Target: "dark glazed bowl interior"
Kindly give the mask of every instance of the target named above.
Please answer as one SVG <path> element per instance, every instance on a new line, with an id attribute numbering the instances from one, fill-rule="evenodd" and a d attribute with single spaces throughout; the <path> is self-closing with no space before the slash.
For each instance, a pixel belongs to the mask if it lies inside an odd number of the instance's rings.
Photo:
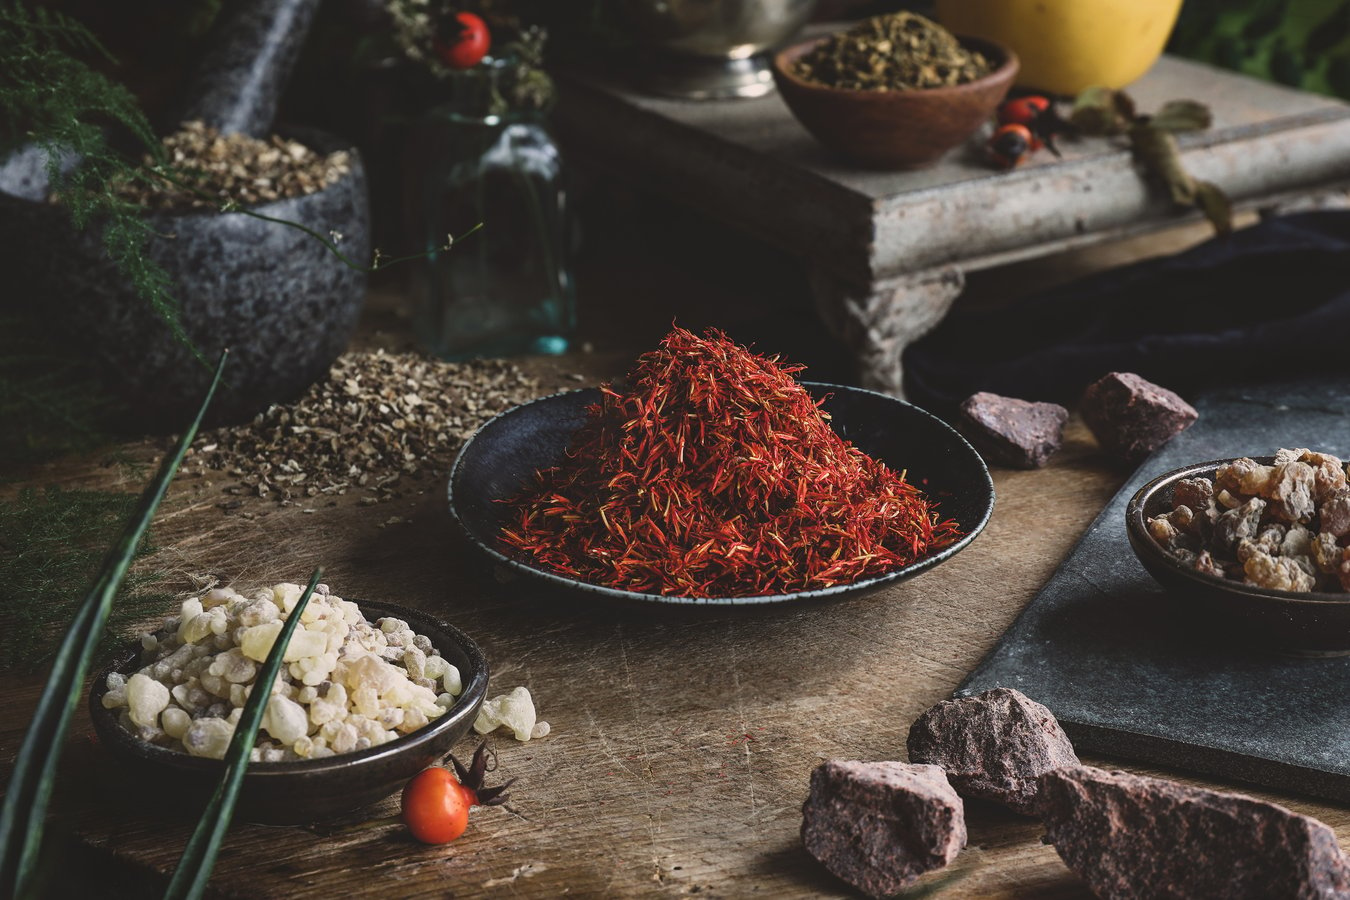
<path id="1" fill-rule="evenodd" d="M 625 591 L 578 581 L 534 566 L 509 554 L 498 537 L 506 519 L 506 507 L 500 501 L 518 495 L 537 471 L 560 463 L 573 434 L 584 422 L 586 408 L 600 399 L 597 388 L 552 395 L 508 410 L 485 424 L 463 448 L 452 470 L 449 488 L 450 510 L 476 545 L 491 558 L 523 574 L 581 598 L 601 596 L 614 600 L 694 605 L 746 605 L 856 595 L 873 591 L 928 570 L 953 556 L 976 538 L 991 516 L 994 500 L 993 482 L 981 458 L 961 436 L 946 423 L 919 408 L 886 395 L 850 387 L 804 383 L 814 397 L 829 396 L 823 407 L 838 434 L 897 471 L 907 470 L 909 479 L 939 504 L 940 516 L 956 520 L 963 535 L 955 544 L 901 569 L 851 584 L 800 592 L 747 597 L 695 598 Z"/>
<path id="2" fill-rule="evenodd" d="M 1146 519 L 1171 511 L 1172 489 L 1182 479 L 1198 477 L 1213 479 L 1216 469 L 1234 460 L 1225 459 L 1195 464 L 1163 474 L 1141 487 L 1126 508 L 1126 526 L 1131 547 L 1147 571 L 1179 602 L 1213 628 L 1234 632 L 1237 637 L 1286 653 L 1315 656 L 1350 654 L 1350 595 L 1324 592 L 1294 592 L 1262 588 L 1198 572 L 1163 549 L 1147 532 Z M 1272 465 L 1274 457 L 1251 457 L 1262 465 Z"/>
<path id="3" fill-rule="evenodd" d="M 385 603 L 357 600 L 368 621 L 389 615 L 407 621 L 414 631 L 427 636 L 441 655 L 460 670 L 464 690 L 451 710 L 422 728 L 376 748 L 314 760 L 250 764 L 246 771 L 236 811 L 236 820 L 265 824 L 302 824 L 330 819 L 382 800 L 398 790 L 413 775 L 438 761 L 470 728 L 485 697 L 488 683 L 488 665 L 477 644 L 457 628 L 442 623 L 423 612 Z M 136 808 L 149 809 L 155 805 L 142 802 L 147 795 L 172 803 L 172 811 L 190 816 L 199 814 L 217 783 L 224 765 L 218 760 L 195 757 L 141 741 L 119 725 L 113 712 L 102 707 L 107 675 L 114 670 L 130 675 L 139 668 L 140 643 L 136 643 L 119 654 L 115 662 L 96 675 L 89 700 L 90 715 L 112 769 L 107 774 L 113 788 L 143 798 Z"/>

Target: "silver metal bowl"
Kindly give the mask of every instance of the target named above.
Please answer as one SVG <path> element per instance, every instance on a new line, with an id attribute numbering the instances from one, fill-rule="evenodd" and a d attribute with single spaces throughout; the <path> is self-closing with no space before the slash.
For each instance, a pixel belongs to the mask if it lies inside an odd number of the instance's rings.
<path id="1" fill-rule="evenodd" d="M 639 46 L 657 53 L 642 68 L 643 87 L 655 93 L 691 99 L 715 99 L 764 96 L 775 88 L 765 52 L 789 41 L 807 21 L 814 9 L 816 0 L 616 0 L 621 25 Z"/>

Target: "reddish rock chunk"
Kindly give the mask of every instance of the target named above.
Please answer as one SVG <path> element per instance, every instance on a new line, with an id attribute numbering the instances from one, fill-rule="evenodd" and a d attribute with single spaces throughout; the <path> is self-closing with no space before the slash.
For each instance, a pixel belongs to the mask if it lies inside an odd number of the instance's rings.
<path id="1" fill-rule="evenodd" d="M 1026 401 L 981 391 L 969 397 L 961 406 L 960 430 L 990 463 L 1017 468 L 1041 468 L 1061 446 L 1063 429 L 1069 412 L 1059 404 Z"/>
<path id="2" fill-rule="evenodd" d="M 1079 765 L 1079 759 L 1066 735 L 1049 709 L 1013 689 L 995 688 L 971 697 L 940 702 L 924 713 L 911 727 L 908 738 L 908 751 L 911 762 L 936 764 L 946 771 L 948 779 L 962 797 L 992 800 L 1025 815 L 1035 815 L 1040 775 L 1060 767 Z"/>
<path id="3" fill-rule="evenodd" d="M 1339 848 L 1335 834 L 1324 823 L 1254 798 L 1184 786 L 1170 781 L 1084 767 L 1050 772 L 1041 779 L 1041 813 L 1048 831 L 1047 838 L 1069 867 L 1086 881 L 1093 893 L 1106 900 L 1155 900 L 1159 898 L 1213 898 L 1263 900 L 1350 897 L 1350 863 Z"/>
<path id="4" fill-rule="evenodd" d="M 1110 373 L 1087 387 L 1081 406 L 1083 418 L 1103 448 L 1112 455 L 1130 465 L 1135 465 L 1198 419 L 1198 412 L 1179 396 L 1132 373 Z"/>
<path id="5" fill-rule="evenodd" d="M 923 873 L 947 866 L 965 846 L 967 838 L 963 804 L 938 767 L 891 762 L 867 762 L 828 760 L 812 772 L 809 796 L 803 806 L 802 840 L 807 850 L 832 873 L 871 897 L 891 896 L 916 880 Z"/>

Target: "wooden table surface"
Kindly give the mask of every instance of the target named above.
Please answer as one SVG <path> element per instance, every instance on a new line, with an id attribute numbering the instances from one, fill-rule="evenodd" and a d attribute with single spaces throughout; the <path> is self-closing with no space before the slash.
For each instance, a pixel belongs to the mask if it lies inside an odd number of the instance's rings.
<path id="1" fill-rule="evenodd" d="M 366 896 L 386 898 L 615 896 L 827 897 L 852 895 L 801 850 L 798 831 L 810 770 L 825 758 L 904 759 L 908 725 L 927 706 L 947 697 L 1041 586 L 1125 477 L 1098 457 L 1092 438 L 1075 418 L 1063 451 L 1041 472 L 994 471 L 997 505 L 987 530 L 963 552 L 927 574 L 866 598 L 778 608 L 670 610 L 548 606 L 520 584 L 504 584 L 454 533 L 442 499 L 444 480 L 428 480 L 420 497 L 363 508 L 352 494 L 313 514 L 256 501 L 225 512 L 220 475 L 180 474 L 154 523 L 155 552 L 140 565 L 179 578 L 209 573 L 243 587 L 304 580 L 317 563 L 340 595 L 386 599 L 430 610 L 467 631 L 483 646 L 492 667 L 491 695 L 527 684 L 553 733 L 529 744 L 496 735 L 501 777 L 518 777 L 513 804 L 520 819 L 500 809 L 476 809 L 465 837 L 444 848 L 416 845 L 396 823 L 329 837 L 306 829 L 235 825 L 226 838 L 211 886 L 213 896 L 259 898 Z M 62 896 L 158 897 L 190 828 L 155 815 L 155 785 L 147 785 L 143 808 L 114 807 L 100 798 L 99 754 L 83 707 L 71 730 L 47 838 L 61 853 Z M 1040 840 L 1041 826 L 993 807 L 968 809 L 969 847 L 937 884 L 942 898 L 1086 898 L 1091 895 Z M 1011 295 L 1189 245 L 1208 236 L 1204 228 L 1185 229 L 1008 268 L 988 284 L 973 283 L 967 303 L 1002 303 Z M 155 445 L 125 447 L 114 465 L 106 452 L 0 473 L 0 497 L 28 484 L 139 492 L 147 474 L 124 462 L 154 459 Z M 652 299 L 650 314 L 618 302 L 606 315 L 624 335 L 660 333 L 685 285 L 665 255 L 635 252 L 634 259 L 604 255 L 597 264 L 623 286 L 642 271 L 676 287 Z M 0 696 L 0 785 L 6 782 L 40 687 L 40 678 L 9 675 Z M 564 372 L 598 380 L 625 371 L 634 354 L 610 347 L 603 352 L 527 363 L 542 393 L 577 385 Z M 355 346 L 397 348 L 407 341 L 398 293 L 374 291 Z M 1350 844 L 1350 811 L 1323 803 L 1253 791 L 1325 820 Z M 390 800 L 356 822 L 396 811 Z M 708 285 L 713 305 L 733 302 Z M 1086 760 L 1148 772 L 1118 760 Z M 472 737 L 455 748 L 461 756 L 473 750 Z"/>
<path id="2" fill-rule="evenodd" d="M 303 580 L 316 563 L 326 566 L 326 580 L 344 596 L 382 598 L 434 611 L 478 639 L 492 663 L 492 694 L 527 684 L 553 733 L 529 744 L 497 736 L 501 776 L 517 776 L 513 815 L 499 808 L 475 810 L 467 835 L 447 847 L 421 847 L 395 823 L 330 837 L 303 829 L 234 825 L 226 840 L 212 884 L 217 896 L 253 898 L 703 895 L 785 897 L 846 896 L 849 892 L 802 851 L 797 831 L 810 771 L 825 758 L 904 759 L 907 728 L 923 709 L 948 695 L 1042 584 L 1123 478 L 1100 460 L 1091 438 L 1075 419 L 1064 451 L 1042 472 L 996 471 L 997 507 L 987 531 L 961 554 L 924 575 L 867 598 L 773 608 L 666 610 L 547 605 L 520 583 L 498 583 L 487 565 L 454 535 L 437 481 L 420 498 L 362 508 L 351 495 L 314 514 L 257 503 L 229 514 L 219 509 L 220 479 L 190 473 L 179 478 L 155 523 L 159 551 L 146 564 L 173 573 L 211 573 L 245 586 Z M 70 858 L 108 884 L 152 885 L 173 868 L 188 827 L 157 819 L 153 784 L 140 808 L 115 807 L 98 798 L 98 752 L 81 709 L 69 746 L 51 820 L 51 834 L 83 852 Z M 1039 825 L 993 808 L 970 808 L 970 845 L 940 882 L 941 896 L 1075 898 L 1090 896 L 1041 838 Z M 27 482 L 139 490 L 126 467 L 107 467 L 95 458 L 57 462 L 26 473 Z M 37 678 L 10 678 L 0 721 L 0 776 L 6 777 L 36 698 Z M 1325 820 L 1350 839 L 1350 813 L 1325 804 L 1279 796 L 1272 798 Z M 409 522 L 384 526 L 392 515 Z"/>

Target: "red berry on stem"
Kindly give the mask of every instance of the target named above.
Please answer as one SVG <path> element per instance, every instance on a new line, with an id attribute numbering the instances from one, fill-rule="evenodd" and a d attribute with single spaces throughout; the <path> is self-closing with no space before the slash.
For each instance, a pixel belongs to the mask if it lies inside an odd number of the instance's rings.
<path id="1" fill-rule="evenodd" d="M 998 107 L 997 117 L 1000 125 L 1013 123 L 1031 126 L 1050 106 L 1050 101 L 1042 96 L 1030 95 L 1006 101 Z"/>
<path id="2" fill-rule="evenodd" d="M 484 742 L 476 749 L 469 767 L 464 767 L 454 756 L 449 757 L 455 773 L 441 767 L 431 767 L 417 774 L 405 785 L 401 798 L 402 818 L 414 837 L 423 843 L 440 844 L 451 842 L 461 836 L 467 827 L 470 808 L 474 806 L 504 805 L 509 796 L 505 792 L 514 780 L 489 788 L 482 785 L 491 760 Z"/>
<path id="3" fill-rule="evenodd" d="M 449 68 L 466 69 L 475 66 L 487 55 L 491 45 L 489 29 L 483 19 L 473 13 L 459 12 L 444 30 L 446 37 L 437 37 L 433 42 L 433 47 L 440 58 Z"/>
<path id="4" fill-rule="evenodd" d="M 996 166 L 1009 169 L 1015 167 L 1033 148 L 1034 137 L 1027 126 L 1017 123 L 1008 123 L 1000 126 L 994 133 L 989 142 L 990 157 Z"/>

